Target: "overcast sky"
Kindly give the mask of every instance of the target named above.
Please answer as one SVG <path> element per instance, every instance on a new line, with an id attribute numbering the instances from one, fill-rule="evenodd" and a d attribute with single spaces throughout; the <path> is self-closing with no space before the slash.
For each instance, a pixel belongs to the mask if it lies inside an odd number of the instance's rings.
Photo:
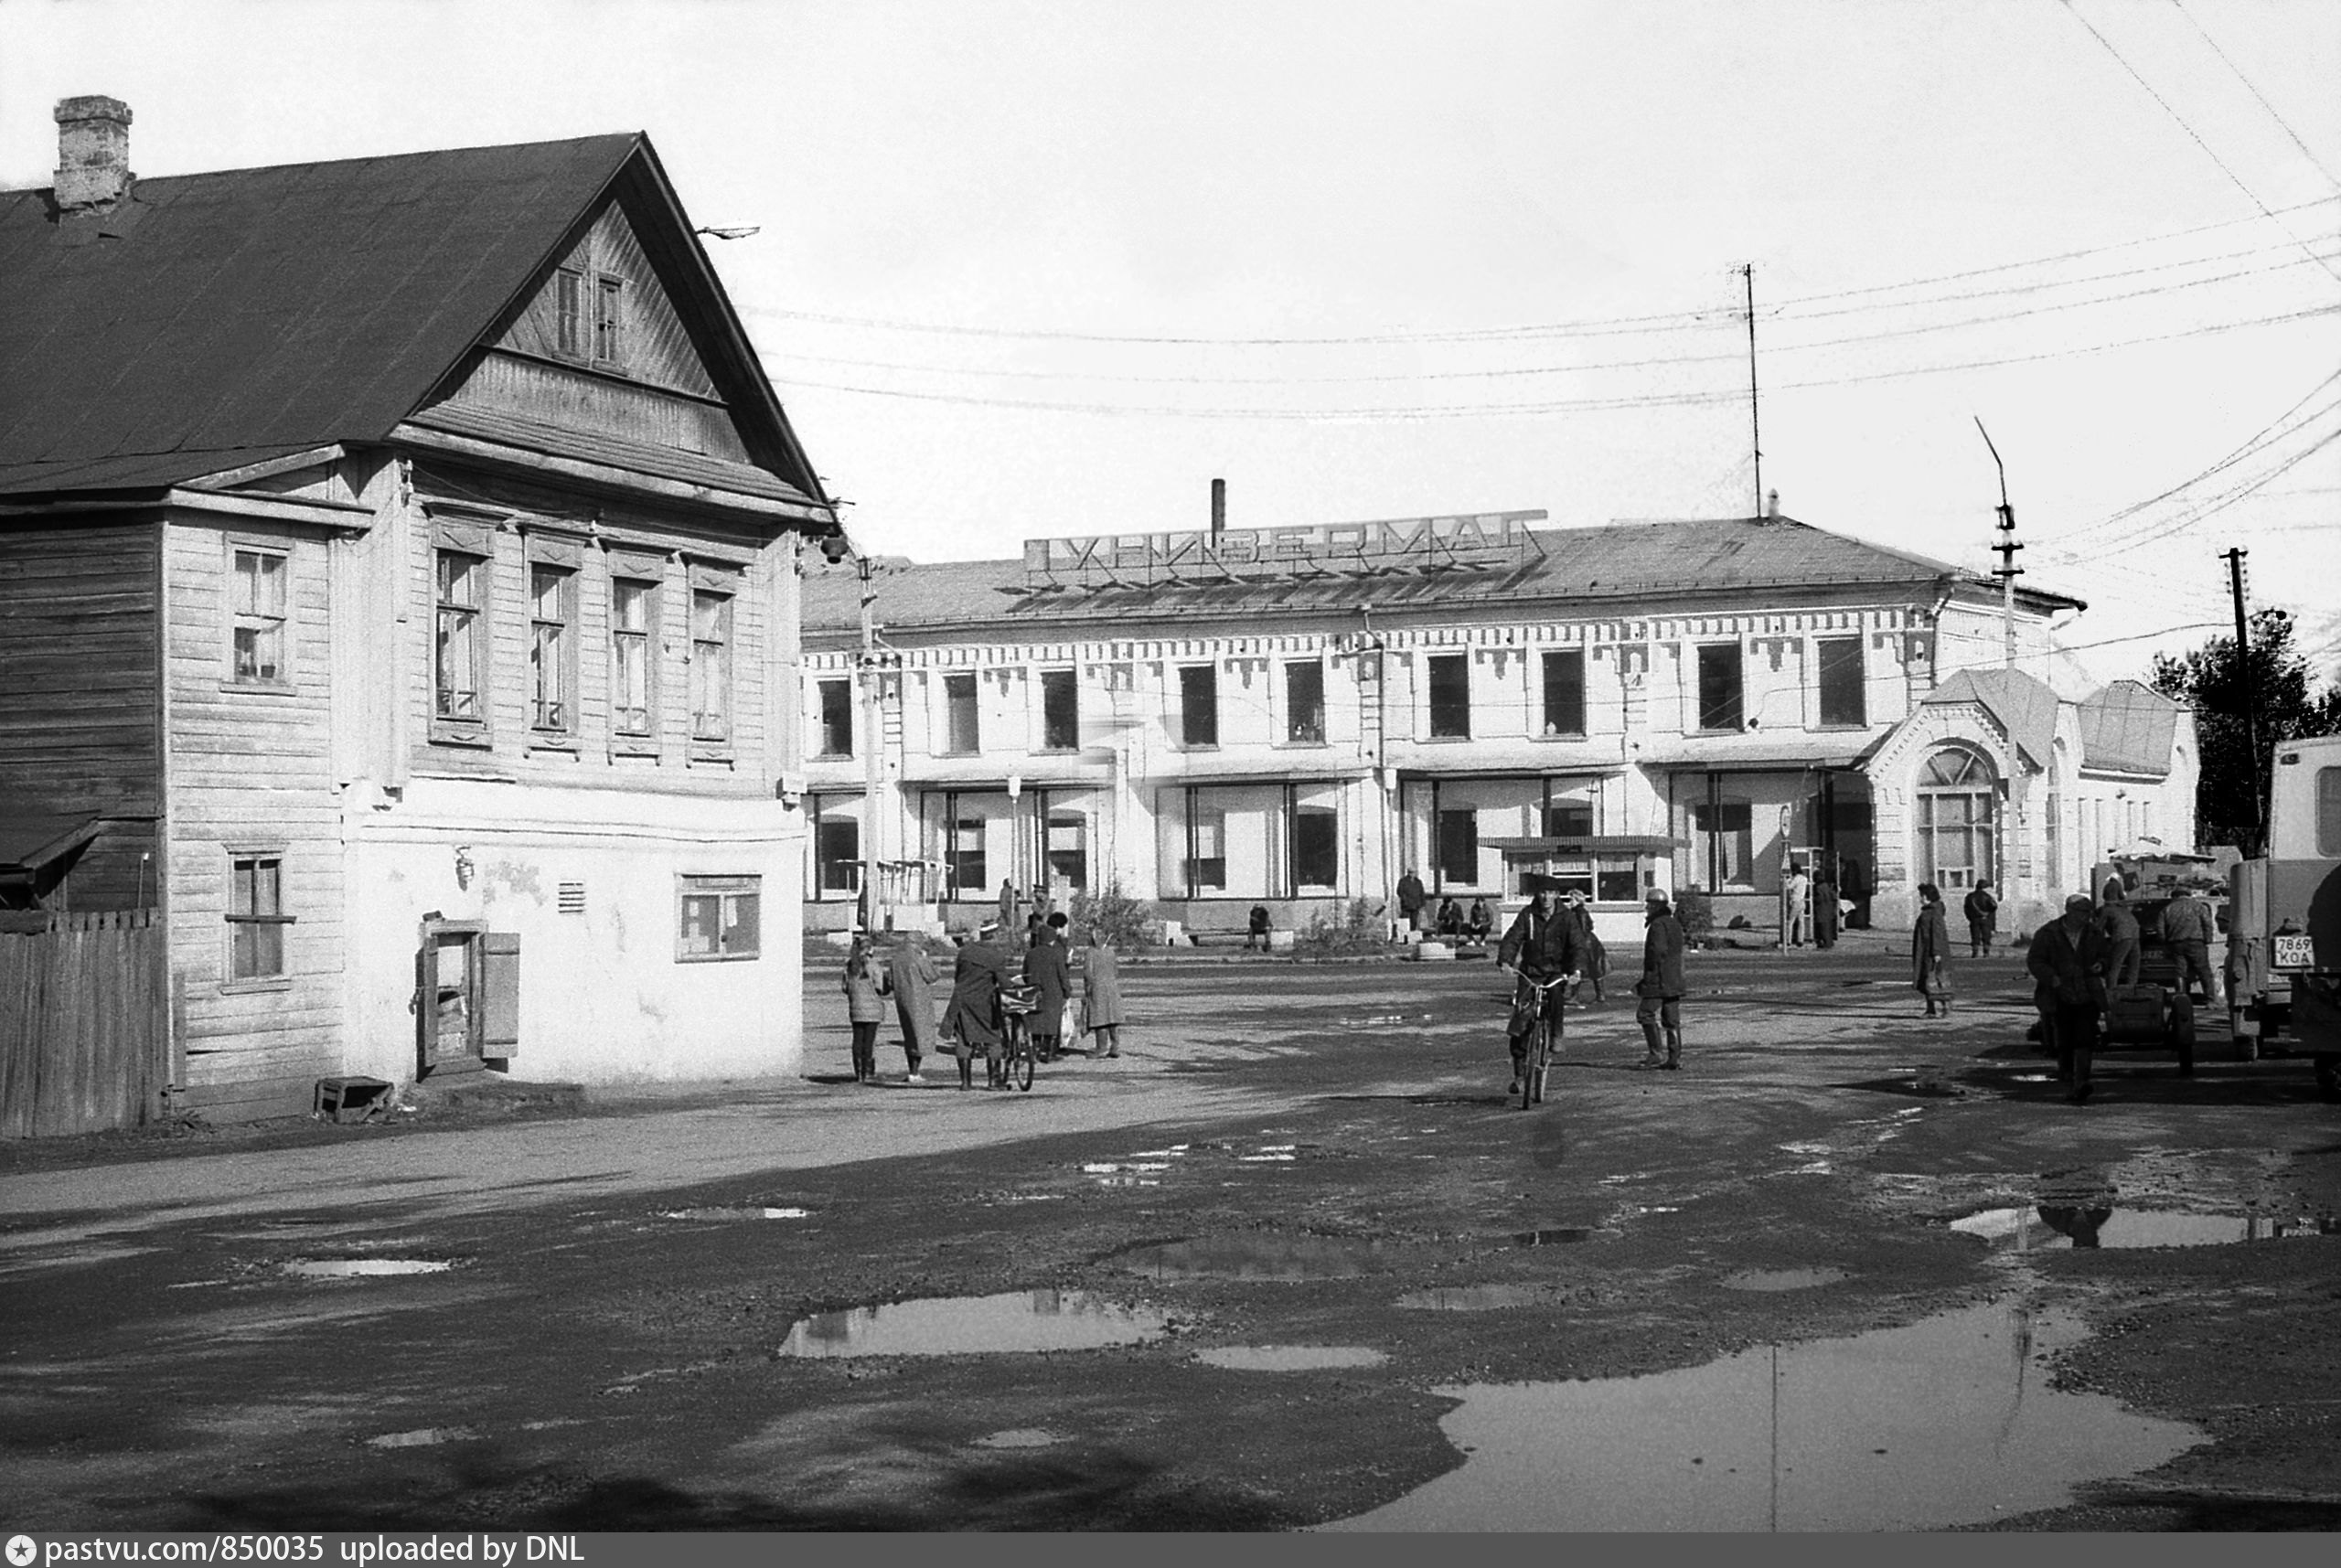
<path id="1" fill-rule="evenodd" d="M 1540 507 L 1562 527 L 1631 517 L 1746 516 L 1754 507 L 1745 300 L 1752 263 L 1764 484 L 1802 521 L 1983 569 L 1999 490 L 1977 415 L 2004 457 L 2031 581 L 2092 602 L 2068 635 L 2101 677 L 2143 673 L 2151 651 L 2197 643 L 2229 617 L 2220 549 L 2250 549 L 2254 601 L 2294 609 L 2328 676 L 2341 660 L 2341 5 L 2334 0 L 1637 0 L 1632 4 L 991 3 L 855 4 L 0 0 L 0 186 L 50 183 L 58 97 L 102 91 L 133 104 L 132 167 L 144 176 L 647 130 L 696 222 L 761 230 L 710 248 L 807 447 L 871 548 L 925 559 L 1013 554 L 1024 537 L 1203 527 L 1212 477 L 1227 478 L 1234 527 Z"/>

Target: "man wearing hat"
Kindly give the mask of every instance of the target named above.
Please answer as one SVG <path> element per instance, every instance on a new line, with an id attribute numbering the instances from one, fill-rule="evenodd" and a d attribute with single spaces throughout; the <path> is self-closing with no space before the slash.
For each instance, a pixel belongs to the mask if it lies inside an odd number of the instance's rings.
<path id="1" fill-rule="evenodd" d="M 2042 926 L 2031 940 L 2026 965 L 2036 981 L 2036 997 L 2058 1060 L 2059 1076 L 2071 1082 L 2071 1103 L 2084 1104 L 2091 1093 L 2090 1069 L 2108 971 L 2109 946 L 2090 897 L 2078 892 L 2066 899 L 2063 916 Z"/>
<path id="2" fill-rule="evenodd" d="M 997 1080 L 1005 1038 L 1005 1024 L 999 1003 L 1000 987 L 1011 979 L 1014 966 L 999 938 L 1000 925 L 995 921 L 983 923 L 975 940 L 957 949 L 953 990 L 945 1016 L 943 1029 L 957 1040 L 961 1090 L 972 1087 L 972 1060 L 978 1047 L 984 1051 L 992 1077 Z"/>
<path id="3" fill-rule="evenodd" d="M 1686 990 L 1683 960 L 1687 940 L 1664 891 L 1653 888 L 1646 893 L 1646 924 L 1642 973 L 1634 988 L 1641 1000 L 1636 1016 L 1646 1041 L 1646 1055 L 1639 1068 L 1679 1071 L 1682 1044 L 1680 1002 Z"/>
<path id="4" fill-rule="evenodd" d="M 1523 875 L 1522 889 L 1534 896 L 1511 924 L 1498 949 L 1497 965 L 1518 975 L 1508 1032 L 1513 1069 L 1512 1093 L 1518 1093 L 1524 1077 L 1532 1031 L 1538 1024 L 1538 984 L 1582 972 L 1575 926 L 1558 901 L 1563 886 L 1559 879 L 1531 871 Z M 1561 1015 L 1555 1009 L 1550 1017 L 1557 1051 Z"/>

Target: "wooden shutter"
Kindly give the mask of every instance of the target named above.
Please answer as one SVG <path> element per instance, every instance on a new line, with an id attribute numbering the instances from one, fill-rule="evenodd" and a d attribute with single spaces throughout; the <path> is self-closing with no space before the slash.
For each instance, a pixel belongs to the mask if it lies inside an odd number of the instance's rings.
<path id="1" fill-rule="evenodd" d="M 478 994 L 481 1009 L 478 1036 L 482 1057 L 508 1058 L 516 1054 L 519 1037 L 520 937 L 516 933 L 484 933 L 479 949 L 481 970 Z"/>
<path id="2" fill-rule="evenodd" d="M 417 987 L 412 1009 L 416 1015 L 420 1064 L 425 1070 L 436 1064 L 438 1058 L 437 1000 L 438 990 L 437 938 L 435 932 L 426 923 L 416 962 Z"/>

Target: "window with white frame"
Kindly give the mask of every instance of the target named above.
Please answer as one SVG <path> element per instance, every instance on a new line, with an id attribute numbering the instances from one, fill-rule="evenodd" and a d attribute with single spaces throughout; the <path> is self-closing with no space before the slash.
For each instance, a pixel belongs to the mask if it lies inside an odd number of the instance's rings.
<path id="1" fill-rule="evenodd" d="M 754 959 L 760 955 L 760 876 L 679 876 L 678 962 L 710 962 Z"/>
<path id="2" fill-rule="evenodd" d="M 482 556 L 443 548 L 435 553 L 434 716 L 441 720 L 484 725 L 487 717 L 486 699 L 487 639 L 485 619 L 487 599 L 488 561 Z"/>
<path id="3" fill-rule="evenodd" d="M 230 851 L 230 882 L 226 918 L 229 934 L 228 980 L 231 983 L 273 980 L 286 975 L 284 929 L 294 919 L 284 911 L 283 894 L 283 851 Z"/>
<path id="4" fill-rule="evenodd" d="M 286 662 L 290 560 L 284 551 L 238 546 L 231 550 L 229 677 L 231 682 L 243 685 L 279 686 L 289 684 L 290 672 Z"/>
<path id="5" fill-rule="evenodd" d="M 575 573 L 566 568 L 538 562 L 529 566 L 531 635 L 530 647 L 531 728 L 549 735 L 568 735 L 575 729 L 573 622 Z"/>
<path id="6" fill-rule="evenodd" d="M 704 587 L 694 587 L 691 602 L 692 738 L 700 742 L 721 742 L 731 739 L 732 717 L 732 651 L 733 594 Z"/>
<path id="7" fill-rule="evenodd" d="M 1919 773 L 1917 797 L 1915 860 L 1921 880 L 1945 891 L 1971 889 L 1979 883 L 1996 881 L 1993 860 L 1997 783 L 1989 766 L 1974 753 L 1960 748 L 1944 748 L 1928 758 Z"/>
<path id="8" fill-rule="evenodd" d="M 652 581 L 615 576 L 612 581 L 611 635 L 613 665 L 612 720 L 616 735 L 645 739 L 654 733 L 656 695 L 654 650 L 657 585 Z"/>

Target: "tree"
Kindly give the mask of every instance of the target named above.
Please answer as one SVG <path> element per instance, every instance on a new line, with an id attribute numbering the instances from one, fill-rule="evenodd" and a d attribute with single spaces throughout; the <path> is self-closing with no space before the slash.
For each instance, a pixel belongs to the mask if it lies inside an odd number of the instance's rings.
<path id="1" fill-rule="evenodd" d="M 2150 681 L 2154 690 L 2195 710 L 2200 752 L 2197 816 L 2202 843 L 2234 844 L 2256 851 L 2255 827 L 2265 803 L 2273 752 L 2284 741 L 2341 732 L 2341 686 L 2316 692 L 2307 660 L 2295 647 L 2293 620 L 2284 610 L 2270 607 L 2250 615 L 2249 658 L 2238 661 L 2234 637 L 2216 637 L 2180 656 L 2156 655 Z M 2247 693 L 2256 700 L 2258 754 L 2247 744 Z"/>

